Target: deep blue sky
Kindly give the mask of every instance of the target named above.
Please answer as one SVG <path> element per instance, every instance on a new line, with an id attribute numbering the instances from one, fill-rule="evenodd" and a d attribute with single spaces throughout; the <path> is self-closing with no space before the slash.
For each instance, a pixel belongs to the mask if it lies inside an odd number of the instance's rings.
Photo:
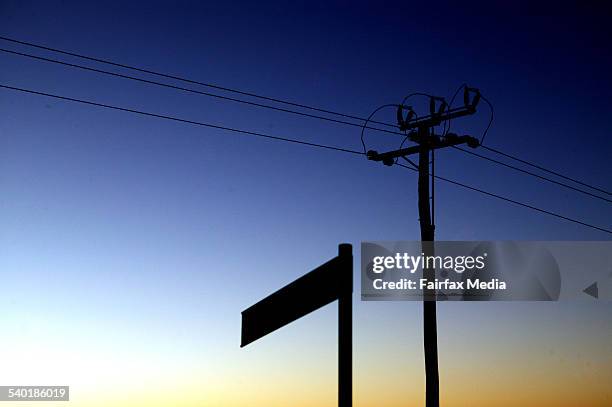
<path id="1" fill-rule="evenodd" d="M 447 96 L 463 81 L 480 88 L 496 107 L 496 120 L 487 141 L 492 146 L 606 187 L 610 146 L 607 126 L 610 56 L 605 50 L 608 28 L 604 21 L 570 17 L 501 17 L 505 10 L 492 17 L 457 15 L 418 18 L 422 11 L 412 7 L 337 6 L 300 8 L 237 6 L 226 8 L 204 6 L 41 4 L 29 6 L 10 2 L 4 6 L 3 19 L 6 35 L 254 92 L 364 116 L 381 103 L 396 103 L 406 94 L 416 90 Z M 73 124 L 125 123 L 122 135 L 103 127 L 104 138 L 120 137 L 124 144 L 110 144 L 135 160 L 146 159 L 146 155 L 134 153 L 157 143 L 166 164 L 178 158 L 167 148 L 177 148 L 181 142 L 191 146 L 193 134 L 199 137 L 191 152 L 215 154 L 224 172 L 251 166 L 249 160 L 257 159 L 267 161 L 258 178 L 282 168 L 290 190 L 304 191 L 306 179 L 319 180 L 316 170 L 336 173 L 338 166 L 353 174 L 350 181 L 363 185 L 365 192 L 393 188 L 392 197 L 401 194 L 408 205 L 412 193 L 409 175 L 331 153 L 246 139 L 241 137 L 43 99 L 13 95 L 11 101 L 55 107 L 43 115 L 27 115 L 40 118 L 38 125 L 49 126 L 43 119 L 65 122 L 65 115 L 82 112 Z M 309 120 L 132 83 L 3 55 L 3 80 L 16 85 L 238 127 L 358 148 L 358 133 L 353 129 Z M 441 237 L 463 225 L 472 225 L 481 238 L 551 238 L 595 238 L 602 235 L 461 191 L 453 187 L 440 187 L 439 216 Z M 548 187 L 453 152 L 441 153 L 439 172 L 593 222 L 607 224 L 600 205 Z M 457 128 L 479 136 L 489 115 L 484 104 L 479 117 L 456 124 Z M 53 145 L 73 144 L 74 137 L 97 146 L 101 137 L 87 137 L 79 131 L 55 135 Z M 489 211 L 494 220 L 500 212 L 513 219 L 512 224 L 494 227 L 485 222 Z M 388 212 L 388 202 L 381 199 L 367 199 L 370 212 Z M 369 146 L 383 148 L 390 136 L 367 134 Z M 464 205 L 474 211 L 451 220 L 452 208 Z M 299 164 L 302 158 L 315 173 L 310 178 Z M 371 217 L 358 210 L 345 218 Z M 393 121 L 392 110 L 377 117 Z M 317 191 L 328 191 L 331 185 L 319 185 Z M 406 207 L 402 215 L 410 217 L 412 212 Z M 215 136 L 200 140 L 207 133 Z"/>
<path id="2" fill-rule="evenodd" d="M 39 318 L 58 322 L 44 334 L 116 343 L 140 342 L 156 331 L 159 344 L 185 349 L 189 359 L 204 343 L 212 354 L 237 361 L 239 310 L 335 254 L 337 242 L 346 241 L 357 246 L 363 240 L 417 239 L 416 176 L 407 170 L 388 168 L 353 156 L 254 138 L 1 90 L 0 149 L 0 262 L 8 295 L 1 300 L 11 327 Z M 606 17 L 566 9 L 556 17 L 520 16 L 519 8 L 435 12 L 407 4 L 298 6 L 262 5 L 207 6 L 202 4 L 47 2 L 2 1 L 0 7 L 1 35 L 279 98 L 364 116 L 383 103 L 397 103 L 408 93 L 420 91 L 448 97 L 463 81 L 479 88 L 495 106 L 495 119 L 486 144 L 610 190 L 612 58 L 609 49 L 610 27 Z M 310 141 L 360 149 L 359 130 L 56 66 L 0 53 L 0 83 Z M 607 240 L 608 235 L 451 186 L 437 183 L 437 240 Z M 450 150 L 437 154 L 438 174 L 609 228 L 610 206 Z M 560 322 L 569 312 L 598 322 L 610 309 L 571 304 L 544 305 L 535 310 L 520 304 L 493 304 L 478 308 L 494 333 L 500 311 L 507 318 L 502 329 L 524 329 L 538 336 L 537 318 Z M 405 317 L 407 325 L 419 323 L 418 305 L 397 304 L 357 305 L 357 321 L 390 321 Z M 441 307 L 441 325 L 459 332 L 471 323 L 468 307 Z M 480 137 L 490 113 L 482 103 L 478 116 L 453 123 L 454 129 Z M 394 147 L 398 141 L 384 134 L 366 133 L 369 148 Z M 1 47 L 58 58 L 52 54 L 0 42 Z M 82 326 L 95 317 L 111 329 L 94 326 L 90 338 Z M 334 312 L 329 312 L 312 327 L 333 325 Z M 393 122 L 394 111 L 384 111 L 375 118 Z M 14 342 L 35 334 L 26 329 Z M 124 334 L 109 339 L 106 335 L 115 329 Z M 209 327 L 215 334 L 202 333 L 200 326 Z"/>

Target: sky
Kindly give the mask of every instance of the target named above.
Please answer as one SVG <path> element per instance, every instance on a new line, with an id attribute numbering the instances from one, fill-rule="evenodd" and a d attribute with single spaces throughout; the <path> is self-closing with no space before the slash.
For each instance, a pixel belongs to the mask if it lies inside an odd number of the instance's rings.
<path id="1" fill-rule="evenodd" d="M 335 255 L 340 241 L 354 244 L 356 293 L 360 241 L 419 239 L 415 174 L 402 168 L 388 168 L 355 155 L 278 142 L 0 89 L 0 261 L 1 285 L 0 385 L 70 384 L 72 406 L 233 406 L 336 405 L 336 306 L 332 304 L 240 350 L 240 311 Z M 210 4 L 203 2 L 60 2 L 0 1 L 0 35 L 237 89 L 364 117 L 383 104 L 400 102 L 410 92 L 424 92 L 449 97 L 462 82 L 478 88 L 494 106 L 494 121 L 484 144 L 610 190 L 612 145 L 609 120 L 612 60 L 608 43 L 610 31 L 607 12 L 557 6 L 552 17 L 544 6 L 512 5 L 429 10 L 417 4 L 379 3 Z M 443 303 L 438 308 L 441 396 L 443 406 L 605 406 L 612 401 L 612 315 L 609 303 L 575 301 L 554 303 Z M 359 129 L 82 71 L 0 52 L 1 84 L 361 151 Z M 354 402 L 356 406 L 422 405 L 424 389 L 421 303 L 363 302 L 354 297 Z M 440 182 L 436 183 L 436 240 L 610 240 L 610 235 Z M 453 151 L 436 154 L 437 174 L 610 229 L 608 204 Z M 491 116 L 483 103 L 475 116 L 452 122 L 455 131 L 480 138 Z M 392 136 L 366 131 L 367 148 L 382 151 L 400 144 Z M 84 61 L 1 41 L 2 48 L 79 63 Z M 394 122 L 394 110 L 381 110 L 375 119 Z M 423 110 L 425 101 L 414 97 L 413 107 Z"/>

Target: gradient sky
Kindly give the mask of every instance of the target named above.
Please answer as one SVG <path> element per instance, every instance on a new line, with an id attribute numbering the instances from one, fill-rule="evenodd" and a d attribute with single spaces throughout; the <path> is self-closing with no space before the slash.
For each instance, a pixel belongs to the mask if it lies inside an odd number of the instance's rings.
<path id="1" fill-rule="evenodd" d="M 336 402 L 336 307 L 329 306 L 244 349 L 239 348 L 241 310 L 336 254 L 338 242 L 353 242 L 357 261 L 361 240 L 418 240 L 415 174 L 348 155 L 259 139 L 0 89 L 0 327 L 0 385 L 70 384 L 72 406 L 333 406 Z M 448 97 L 463 81 L 479 88 L 495 106 L 495 120 L 486 140 L 489 145 L 610 190 L 611 182 L 610 94 L 612 90 L 609 16 L 563 9 L 556 17 L 519 16 L 527 10 L 516 7 L 431 13 L 414 5 L 341 3 L 333 5 L 211 5 L 188 3 L 115 3 L 0 1 L 0 35 L 37 43 L 262 94 L 363 116 L 384 103 L 397 103 L 407 94 L 418 90 Z M 609 303 L 568 302 L 564 303 L 451 303 L 439 305 L 441 396 L 443 406 L 609 406 L 612 402 L 612 313 Z M 0 83 L 315 142 L 361 149 L 358 129 L 163 89 L 0 53 Z M 422 406 L 424 389 L 421 314 L 419 303 L 368 303 L 355 300 L 355 406 Z M 437 183 L 437 240 L 610 240 L 608 235 L 452 186 Z M 608 204 L 520 175 L 451 150 L 437 154 L 437 173 L 610 229 Z M 477 116 L 453 123 L 455 130 L 480 137 L 489 117 L 484 103 Z M 397 140 L 385 135 L 365 133 L 369 149 L 395 147 Z M 0 47 L 59 58 L 52 54 L 0 41 Z M 383 111 L 375 118 L 393 122 L 394 111 Z"/>

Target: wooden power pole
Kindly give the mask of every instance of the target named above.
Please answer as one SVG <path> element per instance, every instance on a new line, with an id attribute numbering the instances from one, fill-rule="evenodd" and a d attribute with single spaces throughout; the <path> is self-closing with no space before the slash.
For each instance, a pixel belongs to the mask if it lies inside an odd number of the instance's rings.
<path id="1" fill-rule="evenodd" d="M 452 133 L 445 134 L 438 136 L 434 134 L 434 127 L 446 121 L 475 113 L 480 97 L 479 90 L 465 86 L 464 91 L 464 106 L 450 110 L 443 98 L 430 97 L 430 115 L 414 120 L 415 115 L 410 114 L 411 109 L 400 105 L 398 109 L 398 125 L 401 131 L 409 131 L 408 138 L 418 145 L 382 153 L 368 151 L 367 155 L 370 160 L 379 161 L 388 166 L 392 166 L 399 157 L 405 159 L 418 170 L 418 206 L 422 251 L 425 256 L 434 256 L 434 230 L 432 205 L 430 205 L 430 175 L 433 189 L 433 165 L 430 173 L 430 157 L 436 149 L 464 144 L 474 148 L 479 146 L 479 141 L 472 136 L 458 136 Z M 426 289 L 423 293 L 423 331 L 426 386 L 426 407 L 439 407 L 439 381 L 437 335 L 437 318 L 436 291 Z M 435 269 L 424 267 L 423 272 L 423 278 L 433 282 L 435 278 Z M 413 155 L 418 155 L 418 166 L 409 160 L 406 156 Z M 404 120 L 403 110 L 409 109 L 408 119 Z M 436 110 L 436 102 L 440 102 L 440 106 Z"/>
<path id="2" fill-rule="evenodd" d="M 435 290 L 426 290 L 423 294 L 423 321 L 424 351 L 426 382 L 426 407 L 439 407 L 439 381 L 437 335 L 437 307 L 435 295 Z M 418 207 L 422 249 L 424 256 L 434 256 L 433 247 L 434 235 L 435 227 L 432 222 L 430 203 L 429 172 L 429 162 L 430 150 L 426 143 L 422 142 L 419 144 L 418 179 Z M 435 270 L 431 268 L 424 268 L 422 277 L 432 282 L 435 278 Z M 418 131 L 421 141 L 428 137 L 429 129 L 420 127 Z"/>

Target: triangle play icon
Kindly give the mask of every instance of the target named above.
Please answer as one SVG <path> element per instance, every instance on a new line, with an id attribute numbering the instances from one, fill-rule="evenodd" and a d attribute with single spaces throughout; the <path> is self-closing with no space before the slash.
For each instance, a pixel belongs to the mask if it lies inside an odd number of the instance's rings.
<path id="1" fill-rule="evenodd" d="M 583 292 L 595 298 L 598 298 L 598 289 L 597 282 L 595 282 L 583 290 Z"/>

